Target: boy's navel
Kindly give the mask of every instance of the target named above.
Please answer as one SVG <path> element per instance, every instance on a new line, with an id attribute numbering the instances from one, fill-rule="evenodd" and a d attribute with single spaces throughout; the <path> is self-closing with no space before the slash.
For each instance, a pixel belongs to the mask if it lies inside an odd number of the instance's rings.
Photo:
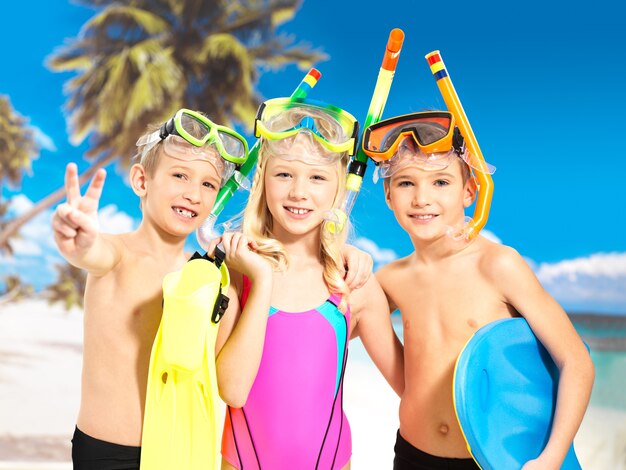
<path id="1" fill-rule="evenodd" d="M 410 329 L 410 322 L 411 321 L 408 320 L 404 321 L 403 325 L 403 329 L 406 331 Z"/>
<path id="2" fill-rule="evenodd" d="M 471 328 L 475 329 L 478 327 L 478 323 L 475 319 L 471 318 L 470 317 L 467 321 L 467 323 Z"/>
<path id="3" fill-rule="evenodd" d="M 439 432 L 444 435 L 447 435 L 449 431 L 449 428 L 447 424 L 441 424 L 439 428 Z"/>

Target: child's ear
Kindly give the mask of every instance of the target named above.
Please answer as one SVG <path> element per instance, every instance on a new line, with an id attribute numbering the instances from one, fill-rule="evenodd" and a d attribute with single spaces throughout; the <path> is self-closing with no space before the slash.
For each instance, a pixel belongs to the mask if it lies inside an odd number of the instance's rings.
<path id="1" fill-rule="evenodd" d="M 468 179 L 465 184 L 464 195 L 464 200 L 463 200 L 465 208 L 469 207 L 474 201 L 476 197 L 479 188 L 478 183 L 475 176 L 471 175 Z"/>
<path id="2" fill-rule="evenodd" d="M 129 178 L 131 187 L 133 191 L 137 196 L 142 197 L 146 196 L 147 188 L 146 182 L 147 178 L 147 174 L 145 168 L 140 164 L 135 164 L 130 168 Z"/>
<path id="3" fill-rule="evenodd" d="M 383 181 L 383 185 L 385 198 L 385 201 L 389 209 L 392 210 L 390 196 L 390 191 L 389 178 L 385 178 Z"/>

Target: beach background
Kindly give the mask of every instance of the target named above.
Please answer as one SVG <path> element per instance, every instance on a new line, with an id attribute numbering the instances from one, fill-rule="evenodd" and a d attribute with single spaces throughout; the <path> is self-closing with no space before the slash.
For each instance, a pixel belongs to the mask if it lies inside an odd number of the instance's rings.
<path id="1" fill-rule="evenodd" d="M 406 36 L 383 117 L 445 107 L 423 55 L 439 49 L 487 161 L 497 166 L 490 216 L 482 234 L 496 242 L 511 245 L 523 255 L 547 291 L 563 306 L 590 348 L 597 377 L 589 408 L 574 444 L 584 469 L 626 469 L 626 221 L 625 158 L 620 139 L 626 126 L 626 92 L 621 15 L 613 1 L 600 0 L 590 7 L 569 2 L 531 0 L 502 11 L 490 5 L 459 1 L 422 3 L 413 0 L 365 1 L 298 0 L 167 1 L 159 0 L 61 0 L 53 2 L 5 2 L 0 20 L 0 39 L 4 45 L 0 84 L 0 469 L 69 469 L 70 440 L 78 407 L 81 364 L 83 273 L 69 267 L 59 255 L 51 238 L 50 217 L 63 195 L 56 195 L 67 162 L 76 162 L 82 175 L 103 165 L 108 173 L 99 213 L 101 229 L 114 234 L 134 229 L 140 218 L 139 204 L 125 180 L 135 138 L 148 119 L 162 121 L 180 106 L 201 109 L 220 122 L 232 124 L 254 144 L 251 127 L 256 104 L 265 99 L 289 95 L 312 65 L 323 73 L 311 96 L 345 108 L 364 122 L 389 32 L 398 26 Z M 354 434 L 354 469 L 390 468 L 397 425 L 397 401 L 356 340 L 351 343 L 345 386 L 345 407 Z M 411 244 L 383 202 L 382 188 L 371 181 L 371 164 L 352 214 L 352 243 L 371 254 L 376 268 L 411 252 Z M 238 192 L 221 216 L 222 221 L 240 212 L 247 194 Z M 197 15 L 184 24 L 177 21 L 192 9 Z M 75 95 L 86 83 L 95 85 L 84 95 Z M 188 250 L 199 249 L 194 236 L 189 237 Z"/>
<path id="2" fill-rule="evenodd" d="M 79 402 L 82 340 L 82 311 L 77 308 L 66 311 L 61 305 L 51 306 L 41 300 L 25 300 L 2 308 L 0 315 L 0 469 L 24 470 L 29 469 L 70 469 L 71 439 Z M 596 380 L 590 405 L 575 441 L 575 449 L 584 470 L 626 470 L 626 396 L 623 385 L 626 372 L 626 352 L 623 347 L 626 336 L 626 321 L 622 320 L 616 326 L 612 317 L 603 327 L 591 328 L 586 318 L 574 323 L 592 349 L 592 355 L 596 368 Z M 359 339 L 351 341 L 345 380 L 344 407 L 350 423 L 353 437 L 353 469 L 384 469 L 392 466 L 399 400 L 370 361 Z M 397 332 L 401 336 L 401 323 L 396 315 L 393 322 Z M 605 338 L 611 338 L 609 349 L 603 346 Z M 622 347 L 616 350 L 613 343 L 621 341 Z"/>

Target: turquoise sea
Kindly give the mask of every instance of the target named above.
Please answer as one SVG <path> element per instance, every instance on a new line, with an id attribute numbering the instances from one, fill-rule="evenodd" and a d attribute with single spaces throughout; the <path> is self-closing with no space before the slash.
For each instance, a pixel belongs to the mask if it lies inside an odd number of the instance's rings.
<path id="1" fill-rule="evenodd" d="M 604 315 L 589 313 L 578 313 L 569 315 L 578 332 L 590 348 L 591 356 L 595 366 L 595 380 L 591 400 L 591 405 L 626 410 L 626 315 Z"/>

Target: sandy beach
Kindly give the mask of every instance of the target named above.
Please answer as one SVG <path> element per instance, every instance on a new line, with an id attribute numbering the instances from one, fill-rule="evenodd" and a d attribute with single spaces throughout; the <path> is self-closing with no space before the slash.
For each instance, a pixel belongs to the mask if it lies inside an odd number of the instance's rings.
<path id="1" fill-rule="evenodd" d="M 53 470 L 70 469 L 70 440 L 79 403 L 82 341 L 82 313 L 78 308 L 66 313 L 60 305 L 49 306 L 42 300 L 26 300 L 16 304 L 0 305 L 0 469 L 31 470 Z M 352 428 L 353 440 L 352 469 L 378 469 L 391 468 L 393 457 L 393 445 L 397 428 L 397 409 L 399 401 L 366 356 L 359 341 L 352 341 L 345 381 L 344 406 Z M 575 447 L 583 468 L 587 470 L 626 470 L 626 413 L 612 408 L 590 407 L 575 441 Z"/>

